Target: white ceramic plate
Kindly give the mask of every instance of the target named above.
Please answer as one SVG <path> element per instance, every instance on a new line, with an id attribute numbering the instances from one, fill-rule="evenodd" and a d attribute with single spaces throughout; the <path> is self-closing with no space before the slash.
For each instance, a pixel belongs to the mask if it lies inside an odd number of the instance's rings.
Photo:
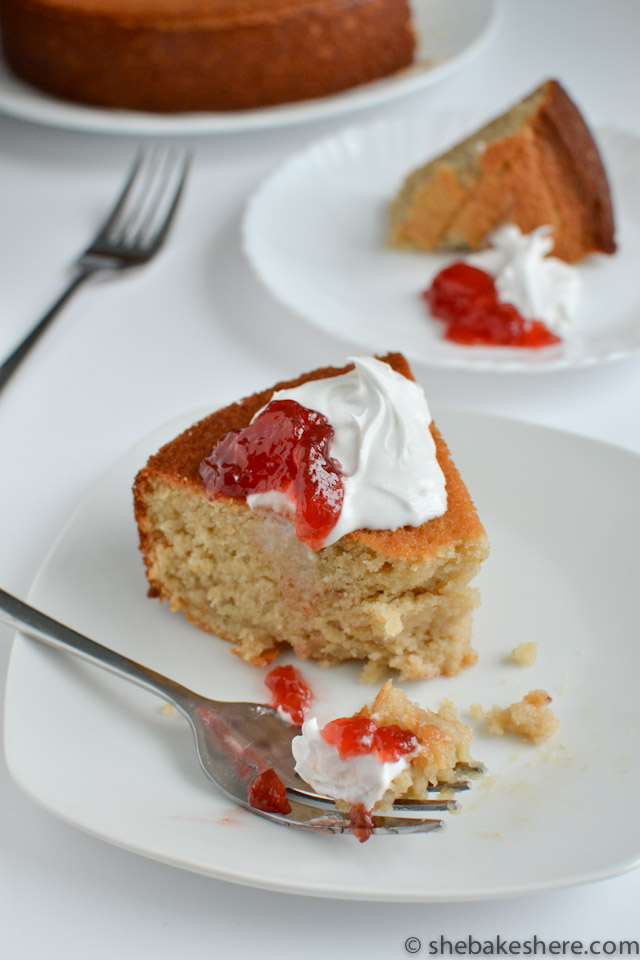
<path id="1" fill-rule="evenodd" d="M 293 104 L 247 111 L 164 115 L 87 107 L 65 102 L 43 94 L 15 78 L 0 60 L 0 111 L 30 121 L 63 128 L 109 133 L 144 135 L 176 135 L 221 133 L 269 128 L 332 117 L 357 109 L 381 104 L 400 96 L 418 91 L 438 81 L 462 66 L 485 46 L 498 22 L 503 0 L 412 0 L 418 42 L 415 65 L 393 76 L 330 97 Z"/>
<path id="2" fill-rule="evenodd" d="M 187 725 L 178 715 L 165 716 L 158 699 L 108 674 L 18 636 L 12 653 L 6 696 L 5 748 L 10 771 L 23 790 L 55 815 L 103 839 L 152 858 L 226 880 L 274 890 L 340 898 L 406 901 L 449 901 L 507 896 L 606 878 L 634 867 L 640 858 L 640 820 L 630 812 L 640 787 L 637 680 L 640 670 L 638 574 L 640 458 L 615 447 L 539 427 L 474 414 L 435 411 L 488 530 L 493 550 L 478 581 L 484 598 L 473 628 L 480 663 L 457 677 L 404 685 L 413 699 L 433 705 L 452 698 L 467 721 L 470 703 L 507 705 L 540 686 L 552 694 L 561 729 L 542 748 L 477 732 L 473 754 L 487 764 L 489 773 L 462 797 L 462 810 L 439 835 L 375 838 L 361 846 L 351 836 L 323 837 L 283 829 L 230 805 L 201 774 Z M 131 479 L 150 453 L 195 418 L 189 417 L 163 428 L 119 461 L 76 512 L 45 562 L 30 595 L 31 602 L 62 621 L 208 695 L 221 698 L 265 700 L 264 672 L 233 657 L 225 643 L 205 634 L 147 597 L 131 509 Z M 359 669 L 353 664 L 326 670 L 303 663 L 321 708 L 342 715 L 361 706 L 374 692 L 358 683 Z M 509 663 L 509 650 L 525 640 L 540 644 L 536 666 L 521 669 Z"/>
<path id="3" fill-rule="evenodd" d="M 442 324 L 429 318 L 420 293 L 429 286 L 432 276 L 457 257 L 391 250 L 384 246 L 388 205 L 407 173 L 479 126 L 487 117 L 469 113 L 392 119 L 348 130 L 319 142 L 289 160 L 260 187 L 248 205 L 244 226 L 245 250 L 259 277 L 277 298 L 299 316 L 339 338 L 364 347 L 369 352 L 386 352 L 390 345 L 417 362 L 433 366 L 502 372 L 539 372 L 589 365 L 623 357 L 640 349 L 640 287 L 637 282 L 637 265 L 640 261 L 640 139 L 610 128 L 597 131 L 611 185 L 616 212 L 619 249 L 614 257 L 595 256 L 579 267 L 584 283 L 575 332 L 560 345 L 537 350 L 461 346 L 442 339 Z"/>

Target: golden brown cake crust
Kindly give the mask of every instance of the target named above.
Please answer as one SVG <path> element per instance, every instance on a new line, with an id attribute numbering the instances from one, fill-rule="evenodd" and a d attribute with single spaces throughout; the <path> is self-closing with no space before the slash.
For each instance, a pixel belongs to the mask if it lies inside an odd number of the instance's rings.
<path id="1" fill-rule="evenodd" d="M 342 375 L 354 368 L 352 363 L 342 368 L 329 367 L 321 368 L 292 380 L 276 384 L 273 388 L 257 393 L 212 414 L 192 426 L 152 456 L 137 478 L 134 493 L 137 509 L 142 510 L 143 499 L 138 488 L 146 476 L 153 475 L 163 477 L 167 481 L 204 492 L 199 470 L 201 461 L 228 430 L 244 428 L 276 391 L 295 387 L 307 381 Z M 436 444 L 437 457 L 445 476 L 448 504 L 447 513 L 416 528 L 406 527 L 391 531 L 358 530 L 347 534 L 347 538 L 361 543 L 376 553 L 391 557 L 420 557 L 449 543 L 484 537 L 484 531 L 468 491 L 437 428 L 432 424 L 430 428 Z M 392 368 L 410 379 L 414 379 L 408 364 L 402 354 L 392 353 L 380 358 L 389 364 Z"/>
<path id="2" fill-rule="evenodd" d="M 575 104 L 556 80 L 549 80 L 510 110 L 409 176 L 391 207 L 390 245 L 428 250 L 479 249 L 491 232 L 505 222 L 516 223 L 525 234 L 544 224 L 553 227 L 554 255 L 573 263 L 592 253 L 615 253 L 614 219 L 607 177 L 592 134 Z"/>
<path id="3" fill-rule="evenodd" d="M 565 155 L 567 168 L 571 171 L 577 185 L 576 189 L 583 195 L 585 205 L 590 211 L 590 223 L 592 231 L 591 245 L 594 250 L 611 254 L 616 251 L 614 219 L 608 181 L 595 141 L 579 110 L 558 81 L 550 80 L 545 85 L 546 96 L 535 120 L 535 126 L 540 129 L 543 139 Z"/>
<path id="4" fill-rule="evenodd" d="M 407 0 L 186 0 L 177 4 L 176 0 L 0 0 L 0 14 L 5 58 L 13 71 L 26 82 L 64 99 L 106 107 L 163 112 L 240 110 L 325 96 L 390 74 L 412 63 L 415 42 Z"/>

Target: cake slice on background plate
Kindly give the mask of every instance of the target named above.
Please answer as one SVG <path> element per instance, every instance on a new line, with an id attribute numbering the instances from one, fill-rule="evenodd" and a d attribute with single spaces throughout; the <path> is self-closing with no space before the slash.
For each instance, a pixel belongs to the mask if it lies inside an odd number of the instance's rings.
<path id="1" fill-rule="evenodd" d="M 557 81 L 549 80 L 509 110 L 408 176 L 391 205 L 388 242 L 391 246 L 428 251 L 476 250 L 485 245 L 490 234 L 505 223 L 516 224 L 525 235 L 542 226 L 552 227 L 554 243 L 553 255 L 568 262 L 577 262 L 592 253 L 612 254 L 616 250 L 613 213 L 608 181 L 594 138 L 575 104 Z"/>
<path id="2" fill-rule="evenodd" d="M 330 665 L 353 659 L 366 662 L 364 678 L 375 680 L 389 667 L 408 680 L 455 674 L 478 658 L 470 643 L 472 613 L 479 596 L 470 583 L 488 552 L 487 538 L 470 496 L 431 417 L 423 394 L 402 355 L 390 354 L 382 359 L 361 358 L 344 368 L 321 368 L 208 415 L 165 446 L 141 469 L 134 483 L 135 512 L 151 595 L 164 600 L 198 626 L 230 642 L 234 652 L 250 663 L 264 666 L 289 645 L 298 657 Z"/>

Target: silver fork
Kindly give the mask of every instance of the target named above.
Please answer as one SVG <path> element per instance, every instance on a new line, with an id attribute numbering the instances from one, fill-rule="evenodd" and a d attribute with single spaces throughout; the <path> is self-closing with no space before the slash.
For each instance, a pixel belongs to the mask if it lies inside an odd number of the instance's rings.
<path id="1" fill-rule="evenodd" d="M 185 184 L 190 161 L 190 156 L 181 150 L 153 147 L 139 152 L 122 191 L 115 205 L 89 245 L 76 262 L 73 276 L 68 286 L 38 323 L 0 366 L 0 391 L 69 298 L 88 278 L 100 271 L 119 271 L 146 263 L 154 257 L 164 243 L 175 215 Z"/>
<path id="2" fill-rule="evenodd" d="M 295 774 L 291 742 L 301 729 L 284 721 L 272 707 L 254 703 L 221 702 L 205 698 L 174 681 L 82 635 L 0 589 L 0 619 L 28 636 L 75 655 L 134 683 L 168 701 L 187 719 L 194 733 L 198 757 L 205 773 L 233 801 L 259 815 L 279 824 L 325 833 L 341 833 L 349 830 L 349 819 L 337 810 L 332 799 L 317 794 Z M 441 819 L 400 817 L 395 814 L 429 810 L 450 811 L 457 805 L 450 799 L 437 798 L 395 805 L 388 815 L 374 817 L 374 834 L 420 833 L 438 829 L 444 824 Z M 283 814 L 260 810 L 250 804 L 247 795 L 248 788 L 257 775 L 272 768 L 286 787 L 291 813 Z M 455 790 L 466 789 L 470 783 L 465 779 L 442 786 Z M 468 767 L 463 772 L 474 773 L 476 768 Z"/>

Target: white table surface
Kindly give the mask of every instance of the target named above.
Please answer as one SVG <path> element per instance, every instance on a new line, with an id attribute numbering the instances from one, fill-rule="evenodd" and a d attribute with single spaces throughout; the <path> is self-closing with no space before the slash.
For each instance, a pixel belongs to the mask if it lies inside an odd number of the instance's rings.
<path id="1" fill-rule="evenodd" d="M 273 301 L 252 274 L 241 253 L 239 225 L 245 201 L 254 187 L 291 152 L 342 126 L 400 113 L 478 107 L 492 114 L 548 76 L 560 77 L 593 122 L 604 121 L 640 133 L 640 3 L 628 0 L 509 0 L 502 24 L 490 45 L 463 69 L 429 90 L 386 106 L 330 121 L 253 134 L 194 138 L 195 163 L 186 199 L 169 247 L 157 262 L 132 276 L 81 291 L 0 398 L 1 498 L 0 585 L 24 598 L 43 557 L 74 506 L 120 454 L 157 425 L 185 410 L 222 404 L 281 378 L 345 357 L 350 348 L 303 324 Z M 600 940 L 639 939 L 640 871 L 585 887 L 497 902 L 438 905 L 366 904 L 277 895 L 200 877 L 125 852 L 62 824 L 20 793 L 3 766 L 0 771 L 0 955 L 10 960 L 27 958 L 250 957 L 403 957 L 408 936 L 427 941 L 435 937 L 492 937 Z M 0 355 L 7 353 L 58 292 L 71 264 L 114 194 L 135 147 L 132 138 L 64 132 L 0 117 Z M 545 375 L 496 375 L 424 370 L 430 403 L 504 414 L 604 439 L 640 453 L 640 356 L 607 366 Z M 11 634 L 1 629 L 0 672 L 6 672 Z M 606 833 L 607 803 L 593 833 Z"/>

